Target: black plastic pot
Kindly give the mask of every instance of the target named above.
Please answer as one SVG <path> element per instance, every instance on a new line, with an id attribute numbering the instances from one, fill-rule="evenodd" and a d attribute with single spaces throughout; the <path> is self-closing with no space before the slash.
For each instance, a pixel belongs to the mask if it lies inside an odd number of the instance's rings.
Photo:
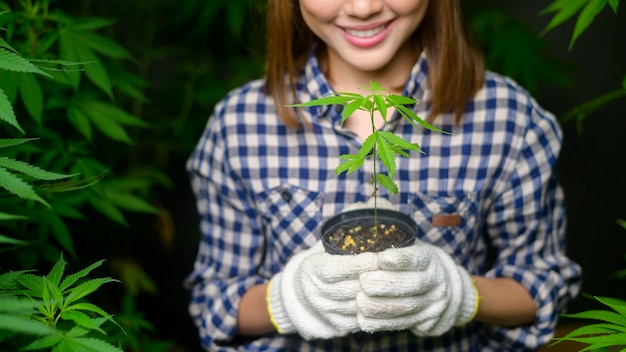
<path id="1" fill-rule="evenodd" d="M 355 254 L 353 249 L 342 248 L 341 243 L 343 243 L 345 237 L 340 239 L 337 235 L 338 230 L 344 236 L 348 236 L 347 229 L 364 228 L 373 228 L 375 224 L 375 210 L 372 208 L 358 209 L 341 213 L 331 218 L 322 225 L 321 232 L 321 239 L 327 253 L 334 254 Z M 405 214 L 398 211 L 387 209 L 377 209 L 378 224 L 383 230 L 379 230 L 380 236 L 384 236 L 384 230 L 389 229 L 399 230 L 403 235 L 397 235 L 394 242 L 388 243 L 386 247 L 373 249 L 363 248 L 358 252 L 378 252 L 391 247 L 398 248 L 410 246 L 414 243 L 417 236 L 418 228 L 417 224 L 412 218 Z"/>

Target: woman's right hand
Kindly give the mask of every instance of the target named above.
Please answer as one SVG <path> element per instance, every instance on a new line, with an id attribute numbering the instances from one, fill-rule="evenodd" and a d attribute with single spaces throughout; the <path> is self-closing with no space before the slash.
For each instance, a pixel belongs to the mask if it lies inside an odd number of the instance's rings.
<path id="1" fill-rule="evenodd" d="M 321 242 L 311 248 L 299 253 L 290 259 L 282 272 L 275 275 L 268 284 L 267 295 L 267 306 L 273 325 L 280 334 L 297 333 L 307 340 L 318 338 L 327 339 L 346 335 L 360 330 L 357 318 L 357 309 L 356 297 L 360 289 L 359 277 L 363 272 L 377 270 L 376 253 L 363 253 L 356 255 L 332 255 L 325 252 Z"/>

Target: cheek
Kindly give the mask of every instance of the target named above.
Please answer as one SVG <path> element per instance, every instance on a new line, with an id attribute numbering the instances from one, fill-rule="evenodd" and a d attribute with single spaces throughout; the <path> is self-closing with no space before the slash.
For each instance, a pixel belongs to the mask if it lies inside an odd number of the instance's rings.
<path id="1" fill-rule="evenodd" d="M 395 13 L 400 16 L 414 16 L 418 17 L 421 21 L 425 13 L 429 3 L 429 0 L 387 0 L 386 3 L 389 8 Z M 446 1 L 444 0 L 434 0 L 437 1 Z"/>
<path id="2" fill-rule="evenodd" d="M 332 22 L 337 16 L 341 9 L 342 3 L 344 1 L 338 0 L 299 0 L 300 8 L 303 18 L 308 22 L 318 22 L 323 23 Z"/>

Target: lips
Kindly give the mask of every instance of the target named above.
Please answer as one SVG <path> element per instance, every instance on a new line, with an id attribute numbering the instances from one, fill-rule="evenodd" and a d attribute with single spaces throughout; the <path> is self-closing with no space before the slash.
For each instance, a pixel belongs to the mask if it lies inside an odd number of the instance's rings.
<path id="1" fill-rule="evenodd" d="M 349 43 L 359 48 L 367 48 L 372 47 L 382 42 L 387 36 L 389 34 L 392 22 L 388 22 L 382 24 L 366 27 L 353 27 L 349 28 L 345 27 L 341 28 L 344 36 Z"/>

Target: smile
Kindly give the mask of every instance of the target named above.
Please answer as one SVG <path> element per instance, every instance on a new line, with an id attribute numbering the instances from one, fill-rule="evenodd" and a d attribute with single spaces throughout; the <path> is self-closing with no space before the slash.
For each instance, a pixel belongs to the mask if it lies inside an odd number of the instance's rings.
<path id="1" fill-rule="evenodd" d="M 374 36 L 379 33 L 385 29 L 386 25 L 382 25 L 377 27 L 365 30 L 357 30 L 344 28 L 345 32 L 353 36 L 361 38 L 366 38 Z"/>

